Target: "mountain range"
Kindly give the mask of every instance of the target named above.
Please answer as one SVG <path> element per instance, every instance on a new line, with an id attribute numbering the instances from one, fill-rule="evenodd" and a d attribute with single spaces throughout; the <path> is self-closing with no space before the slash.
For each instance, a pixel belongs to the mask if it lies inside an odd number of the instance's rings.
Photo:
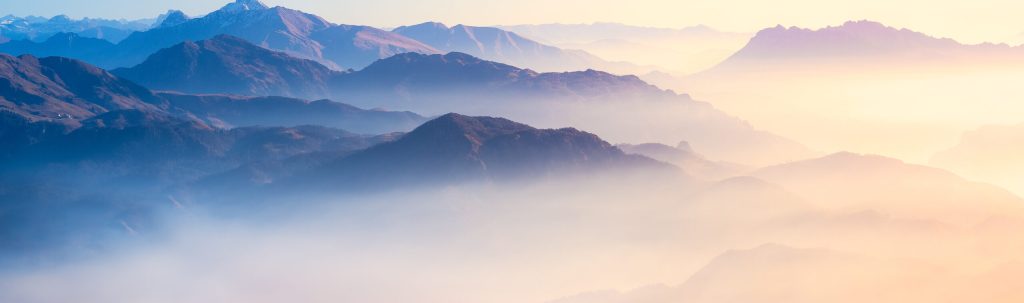
<path id="1" fill-rule="evenodd" d="M 105 68 L 125 67 L 137 64 L 155 51 L 186 41 L 197 41 L 223 34 L 231 34 L 263 47 L 285 52 L 297 57 L 315 60 L 334 69 L 351 68 L 360 68 L 377 59 L 399 53 L 410 52 L 437 53 L 438 51 L 417 41 L 386 31 L 367 26 L 337 25 L 311 14 L 281 7 L 269 7 L 256 0 L 238 0 L 204 16 L 193 18 L 172 11 L 165 15 L 159 26 L 143 31 L 134 32 L 111 48 L 102 50 L 55 44 L 48 47 L 34 46 L 32 41 L 25 41 L 20 45 L 4 46 L 0 43 L 0 51 L 15 54 L 25 54 L 48 55 L 31 52 L 42 48 L 49 52 L 65 54 L 69 57 L 86 61 Z"/>
<path id="2" fill-rule="evenodd" d="M 910 219 L 926 217 L 952 224 L 968 226 L 981 223 L 991 218 L 1005 215 L 1010 216 L 1020 215 L 1024 209 L 1021 199 L 1006 190 L 989 184 L 974 182 L 944 170 L 920 165 L 909 164 L 895 159 L 879 156 L 842 152 L 823 157 L 762 168 L 750 173 L 750 175 L 782 186 L 811 201 L 820 201 L 818 207 L 835 211 L 873 210 L 898 218 Z M 849 184 L 856 184 L 872 189 L 868 192 L 856 189 Z"/>
<path id="3" fill-rule="evenodd" d="M 682 301 L 693 302 L 740 302 L 759 301 L 768 298 L 783 298 L 787 302 L 854 302 L 873 301 L 877 302 L 930 301 L 943 296 L 936 293 L 936 286 L 943 294 L 955 291 L 937 286 L 942 284 L 929 278 L 929 274 L 951 279 L 954 275 L 939 271 L 935 266 L 901 259 L 886 259 L 848 253 L 830 249 L 798 248 L 786 245 L 770 243 L 751 248 L 733 249 L 722 253 L 714 258 L 679 286 L 651 285 L 625 292 L 607 291 L 586 293 L 548 302 L 553 303 L 624 303 L 628 302 L 661 303 Z M 907 279 L 930 284 L 926 287 L 895 287 Z M 891 291 L 867 293 L 849 290 L 849 285 L 855 285 L 854 289 L 892 289 Z M 966 282 L 963 277 L 956 282 Z M 746 291 L 736 291 L 739 287 Z"/>
<path id="4" fill-rule="evenodd" d="M 332 95 L 328 84 L 344 73 L 332 70 L 312 60 L 295 58 L 284 53 L 269 50 L 255 45 L 233 36 L 221 35 L 209 39 L 195 42 L 187 41 L 159 51 L 151 55 L 142 63 L 130 68 L 114 69 L 113 73 L 151 88 L 192 93 L 219 93 L 261 96 L 285 96 L 311 98 L 326 98 Z"/>
<path id="5" fill-rule="evenodd" d="M 938 38 L 908 29 L 902 29 L 870 21 L 852 21 L 819 29 L 808 29 L 779 26 L 762 30 L 741 50 L 716 66 L 701 72 L 674 80 L 664 79 L 655 84 L 669 88 L 685 88 L 688 93 L 713 101 L 716 107 L 741 117 L 762 128 L 818 149 L 835 151 L 854 150 L 925 162 L 936 150 L 948 147 L 963 131 L 996 121 L 1013 122 L 1022 112 L 1021 107 L 1009 106 L 997 100 L 1018 99 L 1023 95 L 1009 84 L 1021 76 L 1024 47 L 999 44 L 964 44 L 951 39 Z M 913 112 L 911 116 L 896 113 Z"/>
<path id="6" fill-rule="evenodd" d="M 600 22 L 587 24 L 543 24 L 498 26 L 503 29 L 518 33 L 528 38 L 565 49 L 575 49 L 582 50 L 608 60 L 629 62 L 654 68 L 660 72 L 682 75 L 690 74 L 712 67 L 740 49 L 752 36 L 748 33 L 734 33 L 722 31 L 703 25 L 680 28 L 666 28 L 633 26 L 619 23 Z M 638 75 L 647 72 L 635 71 Z"/>
<path id="7" fill-rule="evenodd" d="M 304 171 L 288 170 L 288 177 L 276 177 L 274 171 L 259 171 L 265 183 L 274 185 L 274 189 L 291 192 L 335 190 L 348 192 L 393 187 L 397 185 L 414 186 L 526 180 L 534 182 L 548 178 L 562 178 L 573 174 L 628 170 L 677 174 L 677 168 L 642 156 L 628 155 L 595 135 L 571 128 L 555 129 L 539 129 L 502 118 L 484 117 L 472 117 L 453 113 L 441 116 L 425 123 L 394 141 L 380 144 L 335 160 L 328 161 Z M 245 179 L 253 179 L 250 175 L 255 170 L 248 170 Z"/>
<path id="8" fill-rule="evenodd" d="M 19 17 L 8 15 L 0 18 L 0 43 L 12 40 L 23 40 L 42 41 L 53 35 L 61 33 L 73 33 L 85 37 L 103 39 L 115 43 L 122 40 L 135 31 L 145 30 L 153 26 L 153 20 L 144 19 L 138 20 L 115 20 L 86 18 L 79 20 L 74 20 L 65 15 L 60 15 L 49 18 L 31 16 L 25 17 Z"/>
<path id="9" fill-rule="evenodd" d="M 0 31 L 10 25 L 19 39 L 0 38 L 0 56 L 0 266 L 0 295 L 0 301 L 158 301 L 173 292 L 170 301 L 261 301 L 346 298 L 350 301 L 535 302 L 576 291 L 668 281 L 677 285 L 654 285 L 631 291 L 602 291 L 560 298 L 553 303 L 778 302 L 1016 302 L 1024 245 L 1014 240 L 1024 226 L 1024 200 L 1004 189 L 968 178 L 994 172 L 1020 177 L 1024 125 L 986 127 L 966 134 L 957 146 L 935 155 L 932 163 L 964 174 L 876 155 L 841 152 L 823 156 L 794 141 L 763 130 L 708 103 L 618 71 L 646 67 L 609 62 L 567 45 L 642 56 L 684 48 L 685 41 L 710 41 L 718 48 L 744 36 L 701 27 L 682 29 L 643 28 L 614 24 L 520 26 L 534 38 L 500 28 L 426 23 L 389 29 L 331 23 L 315 15 L 251 0 L 236 0 L 209 14 L 194 17 L 173 9 L 148 22 L 0 17 Z M 829 128 L 863 112 L 891 115 L 909 107 L 924 115 L 942 103 L 921 97 L 908 107 L 842 107 L 819 94 L 806 94 L 823 107 L 798 107 L 764 97 L 776 83 L 827 90 L 831 87 L 769 75 L 799 70 L 824 79 L 833 63 L 866 70 L 893 62 L 909 62 L 906 67 L 1005 60 L 1016 56 L 1021 47 L 963 44 L 871 22 L 854 22 L 819 30 L 778 27 L 764 30 L 720 66 L 692 77 L 732 86 L 731 77 L 748 77 L 764 87 L 730 92 L 749 95 L 749 112 L 780 114 L 784 121 L 846 143 L 858 140 Z M 815 113 L 822 123 L 794 123 L 804 111 L 821 108 L 836 116 Z M 275 291 L 252 291 L 270 284 Z"/>
<path id="10" fill-rule="evenodd" d="M 717 180 L 739 175 L 749 169 L 742 165 L 731 163 L 714 161 L 708 160 L 705 156 L 698 153 L 686 142 L 682 142 L 676 146 L 670 146 L 657 143 L 633 144 L 621 144 L 616 146 L 627 153 L 642 155 L 660 161 L 673 164 L 702 179 L 711 180 Z"/>
<path id="11" fill-rule="evenodd" d="M 0 41 L 0 52 L 41 56 L 59 55 L 79 59 L 107 68 L 125 67 L 137 64 L 152 52 L 183 42 L 209 39 L 224 34 L 236 36 L 262 47 L 287 53 L 296 57 L 313 60 L 335 70 L 360 69 L 376 60 L 407 52 L 430 54 L 452 52 L 462 52 L 495 61 L 546 71 L 569 71 L 596 68 L 621 73 L 646 73 L 652 69 L 623 62 L 609 62 L 580 50 L 567 50 L 539 43 L 499 28 L 458 25 L 451 28 L 439 23 L 427 23 L 401 27 L 388 31 L 366 26 L 333 24 L 316 15 L 281 7 L 270 7 L 258 1 L 238 0 L 206 15 L 192 18 L 179 11 L 173 10 L 159 16 L 152 25 L 123 33 L 115 39 L 103 36 L 99 29 L 58 31 L 43 37 L 25 39 L 18 36 L 8 38 L 9 42 Z M 73 33 L 78 40 L 89 38 L 102 41 L 79 42 L 74 45 L 43 39 L 62 32 L 65 37 Z"/>
<path id="12" fill-rule="evenodd" d="M 142 64 L 129 69 L 118 69 L 114 73 L 151 88 L 203 94 L 280 95 L 312 99 L 326 99 L 344 100 L 360 106 L 410 109 L 428 114 L 458 110 L 469 114 L 509 116 L 532 123 L 551 126 L 564 125 L 565 117 L 546 117 L 524 113 L 524 109 L 545 111 L 552 106 L 572 106 L 577 102 L 583 101 L 599 106 L 630 106 L 633 101 L 667 105 L 682 111 L 679 133 L 668 133 L 672 140 L 687 139 L 725 160 L 750 163 L 762 163 L 779 160 L 777 155 L 755 160 L 746 157 L 750 144 L 773 150 L 786 157 L 798 157 L 801 147 L 783 139 L 753 130 L 745 123 L 715 110 L 686 96 L 659 89 L 631 76 L 617 76 L 593 70 L 565 73 L 540 73 L 457 53 L 442 56 L 407 53 L 379 61 L 358 72 L 337 72 L 311 61 L 292 57 L 253 45 L 242 39 L 221 35 L 205 41 L 182 43 L 154 54 Z M 609 129 L 597 123 L 607 121 L 607 116 L 578 118 L 572 125 L 623 138 L 635 130 L 621 128 Z M 70 112 L 51 110 L 43 114 L 53 119 L 62 114 L 86 117 L 81 110 Z M 352 131 L 402 130 L 394 128 L 353 129 L 351 125 L 327 124 Z M 725 142 L 716 138 L 725 133 L 734 140 Z M 230 121 L 216 121 L 211 124 L 225 123 L 231 125 Z M 691 122 L 685 116 L 700 117 Z M 651 126 L 637 125 L 645 130 Z M 164 94 L 162 99 L 176 94 Z"/>
<path id="13" fill-rule="evenodd" d="M 19 251 L 40 253 L 58 243 L 64 243 L 74 249 L 76 245 L 91 245 L 109 233 L 121 234 L 126 226 L 139 233 L 151 230 L 158 220 L 154 213 L 173 207 L 176 200 L 168 190 L 173 186 L 248 163 L 284 159 L 298 154 L 321 153 L 343 154 L 393 139 L 392 135 L 368 136 L 320 126 L 215 128 L 196 120 L 189 120 L 153 111 L 118 110 L 104 113 L 84 120 L 80 128 L 68 129 L 48 121 L 29 122 L 18 116 L 7 116 L 2 127 L 5 134 L 0 136 L 6 144 L 15 142 L 19 145 L 5 145 L 4 165 L 0 170 L 0 226 L 1 252 Z M 60 224 L 54 224 L 53 218 L 60 218 Z"/>
<path id="14" fill-rule="evenodd" d="M 0 85 L 0 104 L 5 109 L 27 117 L 31 120 L 53 119 L 73 121 L 88 118 L 107 111 L 130 109 L 157 111 L 167 108 L 165 102 L 147 89 L 131 82 L 123 80 L 101 69 L 76 60 L 59 57 L 38 58 L 28 55 L 17 57 L 0 54 Z"/>
<path id="15" fill-rule="evenodd" d="M 260 96 L 275 95 L 304 98 L 346 98 L 354 100 L 374 99 L 377 106 L 401 106 L 405 100 L 421 104 L 427 103 L 416 98 L 428 99 L 456 87 L 473 92 L 498 91 L 498 96 L 525 93 L 535 96 L 591 98 L 610 98 L 637 95 L 655 99 L 672 98 L 674 94 L 653 87 L 632 76 L 618 76 L 593 70 L 565 73 L 541 73 L 479 58 L 463 53 L 451 53 L 444 55 L 425 55 L 417 53 L 405 53 L 379 60 L 359 71 L 338 72 L 310 60 L 296 58 L 252 44 L 243 39 L 226 35 L 221 35 L 197 42 L 188 41 L 156 52 L 139 65 L 112 70 L 114 74 L 155 89 L 179 91 L 189 93 L 221 93 Z M 449 98 L 466 91 L 456 91 L 442 97 Z"/>
<path id="16" fill-rule="evenodd" d="M 572 175 L 639 170 L 663 173 L 649 176 L 688 178 L 674 166 L 644 157 L 625 153 L 595 135 L 571 128 L 540 129 L 506 119 L 448 114 L 429 120 L 413 113 L 362 109 L 329 100 L 311 101 L 287 97 L 214 94 L 197 95 L 166 91 L 154 91 L 87 63 L 69 58 L 1 55 L 0 60 L 0 141 L 6 146 L 0 157 L 7 165 L 0 169 L 0 207 L 2 250 L 36 251 L 57 243 L 89 244 L 121 231 L 144 232 L 157 220 L 154 214 L 165 208 L 197 203 L 217 208 L 251 204 L 279 193 L 314 194 L 341 191 L 381 191 L 395 186 L 444 185 L 472 182 L 541 180 Z M 458 62 L 452 72 L 461 71 L 463 62 L 506 69 L 511 67 L 477 59 L 464 54 L 453 54 L 446 58 Z M 327 71 L 315 62 L 287 57 L 246 44 L 238 44 L 279 56 L 265 62 L 294 63 Z M 195 43 L 181 49 L 240 50 L 218 44 Z M 414 55 L 416 59 L 445 59 L 439 55 Z M 223 36 L 216 40 L 240 43 L 240 39 Z M 47 224 L 54 217 L 60 217 L 62 224 Z M 624 83 L 645 86 L 635 78 Z M 417 127 L 407 134 L 393 133 Z M 388 68 L 367 70 L 388 73 Z"/>
<path id="17" fill-rule="evenodd" d="M 619 76 L 596 70 L 556 73 L 543 73 L 482 59 L 463 53 L 435 54 L 405 53 L 379 60 L 359 71 L 337 72 L 311 62 L 252 45 L 242 39 L 218 36 L 208 40 L 182 43 L 154 54 L 141 64 L 130 68 L 113 70 L 115 74 L 155 89 L 180 91 L 188 93 L 220 93 L 250 95 L 277 95 L 311 99 L 329 98 L 368 108 L 384 108 L 410 110 L 421 113 L 434 114 L 457 111 L 468 114 L 504 116 L 543 126 L 564 126 L 567 120 L 574 126 L 592 130 L 616 140 L 622 140 L 637 132 L 650 132 L 651 125 L 637 125 L 635 129 L 624 129 L 620 124 L 611 129 L 598 123 L 614 119 L 650 120 L 646 118 L 628 118 L 613 110 L 603 111 L 602 107 L 632 107 L 639 102 L 652 107 L 670 107 L 650 114 L 663 115 L 670 111 L 678 112 L 670 132 L 652 139 L 686 140 L 726 160 L 743 163 L 764 163 L 808 153 L 801 146 L 773 135 L 756 131 L 746 123 L 682 94 L 660 89 L 633 76 Z M 769 150 L 772 155 L 761 159 L 747 158 L 752 145 L 758 150 Z M 555 110 L 570 116 L 549 117 L 552 108 L 584 106 L 578 110 Z M 577 118 L 571 116 L 581 114 L 591 115 Z M 723 141 L 721 135 L 733 138 Z"/>
<path id="18" fill-rule="evenodd" d="M 1024 151 L 1024 124 L 1015 125 L 988 125 L 964 133 L 957 144 L 933 155 L 930 160 L 929 164 L 951 170 L 966 177 L 993 183 L 1004 187 L 1015 192 L 1019 195 L 1024 194 L 1024 159 L 1018 156 Z"/>
<path id="19" fill-rule="evenodd" d="M 15 40 L 0 44 L 0 53 L 17 54 L 27 54 L 39 57 L 59 56 L 63 57 L 80 59 L 81 58 L 100 58 L 110 53 L 115 50 L 116 45 L 104 39 L 86 37 L 75 33 L 62 33 L 52 35 L 46 39 L 41 41 L 23 40 Z"/>
<path id="20" fill-rule="evenodd" d="M 952 39 L 934 37 L 907 29 L 899 29 L 871 21 L 850 21 L 840 25 L 814 30 L 802 28 L 778 26 L 761 30 L 741 49 L 707 73 L 751 70 L 770 71 L 774 68 L 783 69 L 807 68 L 813 66 L 833 68 L 854 64 L 867 64 L 871 66 L 888 65 L 892 68 L 905 66 L 917 68 L 926 68 L 930 65 L 953 66 L 964 63 L 977 64 L 1008 63 L 1007 59 L 1024 57 L 1024 49 L 1003 44 L 986 43 L 973 45 L 963 44 Z M 1020 61 L 1015 59 L 1008 62 Z"/>
<path id="21" fill-rule="evenodd" d="M 398 27 L 391 31 L 424 43 L 444 52 L 460 52 L 484 59 L 546 72 L 576 71 L 590 69 L 598 69 L 618 73 L 644 73 L 653 69 L 624 62 L 610 62 L 584 51 L 559 48 L 541 43 L 524 37 L 516 33 L 495 27 L 468 26 L 460 24 L 450 27 L 438 22 L 428 22 L 420 24 Z"/>
<path id="22" fill-rule="evenodd" d="M 273 97 L 244 97 L 220 95 L 206 95 L 198 96 L 169 93 L 157 93 L 96 67 L 80 61 L 58 57 L 38 58 L 26 55 L 15 57 L 0 54 L 0 109 L 21 117 L 28 121 L 46 121 L 78 127 L 83 121 L 108 112 L 122 110 L 137 110 L 192 119 L 200 119 L 212 125 L 225 126 L 261 125 L 266 126 L 293 126 L 315 122 L 325 125 L 363 133 L 378 133 L 408 130 L 426 120 L 422 117 L 408 112 L 393 112 L 360 109 L 349 105 L 325 100 L 312 102 L 300 99 Z"/>
<path id="23" fill-rule="evenodd" d="M 17 163 L 0 169 L 0 225 L 1 253 L 13 250 L 33 251 L 75 239 L 75 243 L 88 244 L 126 227 L 135 232 L 151 231 L 161 210 L 199 205 L 215 211 L 244 207 L 251 210 L 282 195 L 291 197 L 332 193 L 380 192 L 395 188 L 414 188 L 418 186 L 443 186 L 485 182 L 530 182 L 573 175 L 641 171 L 653 178 L 677 177 L 686 180 L 685 175 L 673 166 L 640 156 L 628 155 L 594 135 L 574 129 L 539 129 L 505 119 L 448 114 L 427 122 L 407 134 L 359 135 L 324 126 L 215 128 L 197 119 L 190 120 L 153 111 L 120 110 L 103 113 L 82 121 L 82 126 L 70 131 L 51 121 L 31 122 L 18 115 L 1 114 L 0 141 L 21 143 L 4 150 L 10 154 L 0 154 L 6 163 Z M 62 217 L 61 224 L 48 224 L 53 217 Z"/>

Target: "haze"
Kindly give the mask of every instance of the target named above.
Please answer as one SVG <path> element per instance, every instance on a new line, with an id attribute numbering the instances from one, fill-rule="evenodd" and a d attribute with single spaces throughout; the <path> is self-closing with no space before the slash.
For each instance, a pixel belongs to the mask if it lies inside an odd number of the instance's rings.
<path id="1" fill-rule="evenodd" d="M 1024 46 L 976 42 L 1020 39 L 1022 3 L 998 0 L 951 3 L 860 1 L 465 1 L 148 1 L 7 1 L 0 4 L 0 303 L 218 302 L 615 303 L 829 302 L 846 303 L 1024 303 L 1024 107 Z"/>

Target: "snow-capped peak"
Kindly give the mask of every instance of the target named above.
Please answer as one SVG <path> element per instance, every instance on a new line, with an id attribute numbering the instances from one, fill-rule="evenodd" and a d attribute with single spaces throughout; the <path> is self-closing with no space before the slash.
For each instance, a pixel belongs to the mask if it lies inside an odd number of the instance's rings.
<path id="1" fill-rule="evenodd" d="M 220 11 L 231 12 L 268 9 L 269 7 L 260 1 L 258 0 L 237 0 L 234 2 L 226 5 L 220 9 Z"/>

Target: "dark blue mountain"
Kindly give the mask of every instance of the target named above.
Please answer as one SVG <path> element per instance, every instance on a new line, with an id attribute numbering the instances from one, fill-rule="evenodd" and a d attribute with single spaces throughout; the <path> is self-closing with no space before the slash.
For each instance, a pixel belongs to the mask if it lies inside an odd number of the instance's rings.
<path id="1" fill-rule="evenodd" d="M 219 82 L 195 81 L 191 71 L 174 67 L 197 65 L 199 61 L 182 44 L 149 59 L 146 63 L 131 69 L 133 76 L 122 74 L 157 89 L 182 90 L 187 93 L 215 91 L 249 95 L 276 94 L 307 99 L 327 99 L 342 100 L 361 107 L 410 110 L 423 113 L 463 112 L 478 115 L 510 116 L 520 120 L 548 125 L 567 125 L 566 121 L 578 121 L 570 125 L 592 129 L 604 135 L 621 134 L 614 140 L 629 140 L 634 134 L 655 132 L 654 126 L 629 123 L 633 128 L 609 126 L 608 121 L 627 120 L 661 122 L 644 116 L 626 116 L 642 108 L 664 119 L 669 111 L 674 112 L 672 124 L 657 126 L 663 130 L 668 126 L 675 134 L 667 140 L 677 141 L 681 139 L 692 142 L 714 159 L 751 164 L 774 163 L 811 154 L 803 147 L 787 139 L 755 130 L 745 122 L 722 112 L 706 103 L 695 101 L 688 96 L 653 86 L 634 76 L 620 76 L 596 70 L 556 73 L 543 73 L 482 59 L 464 53 L 434 54 L 406 53 L 379 60 L 359 71 L 325 74 L 324 70 L 301 60 L 287 60 L 280 54 L 254 47 L 230 47 L 231 52 L 221 52 L 221 48 L 209 47 L 202 50 L 212 58 L 251 58 L 246 60 L 217 60 L 196 69 L 202 73 L 219 75 Z M 225 44 L 222 40 L 241 45 L 241 40 L 221 37 L 200 44 Z M 268 86 L 261 79 L 273 79 L 278 85 Z M 169 71 L 179 71 L 181 75 L 164 75 Z M 209 83 L 226 83 L 221 88 Z"/>
<path id="2" fill-rule="evenodd" d="M 328 81 L 341 73 L 330 69 L 314 61 L 292 57 L 284 53 L 269 50 L 252 44 L 233 36 L 222 35 L 209 39 L 196 42 L 188 41 L 159 51 L 137 66 L 113 70 L 112 73 L 149 87 L 160 89 L 194 93 L 220 93 L 265 96 L 273 95 L 322 98 L 329 96 Z"/>
<path id="3" fill-rule="evenodd" d="M 223 95 L 191 95 L 171 93 L 162 93 L 158 96 L 163 98 L 174 108 L 179 109 L 212 125 L 223 127 L 258 126 L 295 126 L 311 124 L 339 128 L 358 133 L 376 134 L 407 131 L 426 121 L 424 117 L 411 112 L 405 112 L 361 109 L 347 104 L 326 100 L 309 101 L 301 99 L 282 97 L 250 97 Z"/>
<path id="4" fill-rule="evenodd" d="M 28 54 L 33 56 L 40 57 L 58 56 L 76 58 L 98 58 L 109 55 L 115 51 L 116 45 L 104 39 L 84 37 L 78 34 L 70 33 L 57 33 L 43 41 L 39 42 L 27 40 L 16 40 L 0 44 L 0 53 L 4 53 L 16 55 Z"/>
<path id="5" fill-rule="evenodd" d="M 87 18 L 78 20 L 74 20 L 64 15 L 59 15 L 51 18 L 31 17 L 18 17 L 9 15 L 0 18 L 0 43 L 10 40 L 15 41 L 20 40 L 43 41 L 56 34 L 63 33 L 74 33 L 84 37 L 103 39 L 115 43 L 119 42 L 135 31 L 148 29 L 151 25 L 145 20 L 136 20 L 130 21 Z"/>
<path id="6" fill-rule="evenodd" d="M 186 22 L 191 19 L 190 17 L 183 12 L 179 10 L 170 10 L 167 12 L 159 16 L 155 24 L 154 23 L 155 27 L 169 27 L 178 25 Z"/>
<path id="7" fill-rule="evenodd" d="M 109 111 L 129 109 L 160 111 L 166 107 L 164 100 L 145 88 L 115 76 L 101 69 L 76 60 L 58 57 L 37 58 L 29 55 L 18 57 L 0 54 L 0 107 L 23 116 L 31 120 L 59 120 L 76 121 Z"/>
<path id="8" fill-rule="evenodd" d="M 595 135 L 571 128 L 555 129 L 539 129 L 501 118 L 467 116 L 456 114 L 447 114 L 426 123 L 395 141 L 381 144 L 297 174 L 279 183 L 282 187 L 327 190 L 353 190 L 357 191 L 381 189 L 397 186 L 415 186 L 496 181 L 534 181 L 577 174 L 636 170 L 682 176 L 676 167 L 641 156 L 628 155 Z"/>
<path id="9" fill-rule="evenodd" d="M 411 112 L 394 112 L 362 109 L 349 105 L 326 100 L 313 101 L 276 97 L 243 97 L 224 95 L 186 95 L 170 93 L 155 93 L 146 88 L 80 61 L 58 57 L 37 58 L 30 56 L 14 57 L 0 54 L 0 110 L 30 122 L 45 121 L 76 127 L 86 120 L 106 112 L 129 109 L 202 121 L 216 127 L 261 126 L 291 126 L 315 124 L 341 128 L 360 133 L 384 133 L 410 130 L 426 119 Z"/>
<path id="10" fill-rule="evenodd" d="M 159 51 L 137 66 L 114 70 L 115 74 L 156 89 L 179 91 L 189 93 L 222 93 L 252 95 L 277 95 L 311 99 L 324 98 L 343 98 L 353 100 L 389 100 L 392 104 L 382 103 L 376 105 L 402 108 L 401 100 L 433 98 L 436 94 L 443 93 L 446 99 L 461 98 L 485 91 L 494 99 L 520 98 L 524 94 L 540 97 L 579 98 L 584 99 L 641 96 L 647 99 L 671 98 L 676 95 L 648 84 L 634 76 L 618 76 L 594 70 L 560 73 L 540 73 L 455 52 L 444 55 L 431 55 L 416 53 L 405 53 L 379 60 L 359 71 L 343 73 L 334 71 L 311 61 L 291 57 L 284 53 L 267 50 L 235 37 L 222 35 L 203 41 L 182 43 Z"/>
<path id="11" fill-rule="evenodd" d="M 0 254 L 14 251 L 39 253 L 53 250 L 53 246 L 75 250 L 88 249 L 103 237 L 153 231 L 158 221 L 156 214 L 182 207 L 190 201 L 173 190 L 174 186 L 234 169 L 248 163 L 279 161 L 299 155 L 325 152 L 346 153 L 390 140 L 392 136 L 365 136 L 323 126 L 214 128 L 196 120 L 189 120 L 154 112 L 128 110 L 107 112 L 83 121 L 81 127 L 69 132 L 54 131 L 48 134 L 39 130 L 58 130 L 49 122 L 5 122 L 0 139 L 7 138 L 15 130 L 23 131 L 22 138 L 31 138 L 6 155 L 0 155 L 7 165 L 0 166 Z"/>
<path id="12" fill-rule="evenodd" d="M 174 13 L 168 14 L 163 21 L 172 20 L 151 29 L 133 33 L 117 44 L 113 49 L 81 47 L 63 55 L 107 68 L 126 67 L 138 64 L 157 51 L 187 41 L 199 41 L 225 34 L 236 36 L 262 47 L 287 53 L 298 58 L 315 60 L 326 66 L 337 69 L 348 68 L 362 68 L 375 60 L 406 52 L 437 53 L 438 51 L 415 40 L 390 32 L 366 26 L 340 25 L 331 23 L 318 16 L 282 7 L 269 7 L 257 1 L 238 0 L 204 16 L 190 19 Z M 32 41 L 24 41 L 19 44 L 8 47 L 2 51 L 13 54 L 35 54 L 40 51 L 53 51 Z"/>

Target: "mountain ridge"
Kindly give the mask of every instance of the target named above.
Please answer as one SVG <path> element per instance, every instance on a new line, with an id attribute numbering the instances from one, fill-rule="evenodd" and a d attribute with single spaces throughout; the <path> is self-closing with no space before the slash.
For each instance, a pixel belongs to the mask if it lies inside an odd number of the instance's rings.
<path id="1" fill-rule="evenodd" d="M 409 130 L 426 119 L 414 113 L 364 109 L 328 100 L 309 101 L 301 99 L 277 97 L 245 97 L 225 95 L 188 95 L 154 91 L 99 68 L 77 60 L 60 57 L 37 58 L 29 55 L 17 57 L 0 54 L 0 109 L 18 116 L 27 121 L 48 121 L 76 128 L 89 119 L 111 111 L 126 110 L 138 110 L 149 113 L 201 120 L 210 125 L 227 128 L 241 126 L 295 126 L 315 122 L 328 126 L 345 128 L 351 131 L 369 133 L 383 133 Z"/>
<path id="2" fill-rule="evenodd" d="M 641 70 L 639 66 L 627 66 L 623 63 L 607 61 L 584 51 L 576 50 L 568 50 L 538 42 L 515 33 L 496 27 L 473 26 L 458 24 L 450 27 L 440 22 L 426 22 L 420 24 L 397 27 L 392 31 L 417 40 L 443 51 L 464 53 L 484 59 L 546 72 L 557 72 L 595 69 L 614 70 L 618 72 L 627 71 L 631 73 Z"/>
<path id="3" fill-rule="evenodd" d="M 287 53 L 300 58 L 315 60 L 333 69 L 360 68 L 377 59 L 404 52 L 438 53 L 435 49 L 400 35 L 368 26 L 340 25 L 329 22 L 319 16 L 283 7 L 269 7 L 257 1 L 238 0 L 204 16 L 195 18 L 183 18 L 179 15 L 172 23 L 132 33 L 109 49 L 63 48 L 64 56 L 86 61 L 107 68 L 125 67 L 137 64 L 155 51 L 186 41 L 198 41 L 224 34 L 237 36 L 259 46 Z M 16 54 L 33 53 L 44 47 L 27 40 L 15 46 L 10 46 L 4 51 Z M 166 14 L 161 23 L 169 16 L 178 15 L 171 12 Z"/>
<path id="4" fill-rule="evenodd" d="M 245 85 L 224 86 L 221 91 L 188 90 L 189 86 L 175 83 L 163 83 L 121 74 L 157 89 L 173 90 L 180 89 L 187 93 L 238 93 L 248 95 L 272 94 L 307 99 L 327 99 L 341 100 L 365 108 L 389 108 L 407 110 L 432 115 L 455 111 L 471 115 L 489 115 L 504 116 L 543 126 L 565 125 L 567 119 L 583 122 L 569 125 L 592 130 L 606 137 L 611 133 L 621 135 L 609 139 L 623 141 L 625 131 L 650 132 L 652 126 L 637 125 L 629 130 L 597 123 L 620 118 L 615 110 L 597 112 L 600 118 L 586 116 L 576 119 L 552 116 L 550 112 L 565 112 L 571 114 L 587 113 L 601 108 L 622 106 L 634 108 L 636 104 L 647 104 L 657 107 L 669 107 L 682 112 L 673 118 L 671 141 L 688 140 L 724 160 L 749 164 L 763 164 L 777 160 L 748 159 L 739 151 L 755 149 L 721 146 L 722 140 L 714 137 L 725 136 L 752 144 L 762 150 L 778 150 L 795 158 L 808 151 L 792 141 L 753 129 L 749 124 L 719 111 L 709 104 L 694 100 L 688 95 L 658 88 L 634 76 L 621 76 L 595 70 L 554 73 L 544 73 L 486 60 L 462 53 L 426 54 L 412 52 L 381 59 L 358 71 L 326 74 L 325 78 L 306 78 L 302 83 L 303 87 L 313 87 L 317 90 L 292 90 L 280 85 L 270 86 L 276 90 L 267 92 L 256 88 L 268 86 L 247 77 L 224 76 L 221 81 L 229 83 L 239 81 Z M 270 62 L 277 54 L 254 47 L 245 47 L 239 49 L 252 50 L 252 54 L 221 54 L 220 57 L 261 58 L 249 66 L 221 66 L 215 63 L 205 66 L 232 71 L 259 71 L 292 70 L 311 75 L 320 74 L 306 65 L 294 65 L 294 60 L 273 61 L 288 65 L 271 68 L 260 67 L 261 62 Z M 144 66 L 192 66 L 197 60 L 154 62 L 141 65 L 134 73 L 140 75 L 160 75 L 170 69 L 145 69 Z M 537 115 L 523 115 L 524 110 L 540 111 L 545 109 L 583 106 L 587 108 L 560 109 Z M 191 79 L 179 74 L 169 79 Z M 187 53 L 167 58 L 188 58 Z M 228 75 L 232 72 L 210 72 L 205 73 Z M 664 111 L 658 110 L 654 115 L 664 115 Z M 285 76 L 276 75 L 268 78 L 278 79 Z M 192 80 L 197 86 L 206 84 Z M 243 65 L 251 62 L 238 61 Z"/>
<path id="5" fill-rule="evenodd" d="M 859 21 L 848 21 L 840 25 L 814 29 L 795 27 L 786 27 L 779 25 L 759 31 L 744 47 L 716 66 L 701 73 L 735 70 L 744 70 L 767 64 L 778 67 L 784 67 L 788 64 L 793 68 L 801 67 L 797 64 L 830 64 L 853 63 L 909 65 L 920 64 L 950 64 L 970 62 L 985 63 L 997 62 L 1007 56 L 1014 57 L 1024 57 L 1024 48 L 992 43 L 964 44 L 949 38 L 939 38 L 905 28 L 895 28 L 875 21 L 861 20 Z"/>

